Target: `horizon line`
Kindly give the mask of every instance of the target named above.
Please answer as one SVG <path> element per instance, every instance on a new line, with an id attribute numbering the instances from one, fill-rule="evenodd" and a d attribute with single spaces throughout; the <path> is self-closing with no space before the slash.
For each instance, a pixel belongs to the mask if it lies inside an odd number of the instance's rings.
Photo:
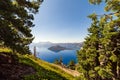
<path id="1" fill-rule="evenodd" d="M 34 43 L 81 43 L 85 41 L 75 42 L 58 42 L 46 41 L 45 41 L 33 42 L 35 41 L 31 42 Z"/>

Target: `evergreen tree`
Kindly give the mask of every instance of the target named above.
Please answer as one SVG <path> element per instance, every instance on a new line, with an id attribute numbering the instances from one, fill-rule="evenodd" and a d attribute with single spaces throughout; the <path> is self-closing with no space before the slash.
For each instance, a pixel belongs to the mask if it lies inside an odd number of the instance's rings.
<path id="1" fill-rule="evenodd" d="M 31 34 L 31 30 L 30 28 L 34 26 L 33 22 L 32 22 L 34 19 L 33 14 L 37 13 L 38 11 L 39 6 L 43 0 L 0 0 L 0 44 L 4 45 L 8 47 L 9 47 L 15 51 L 23 53 L 27 53 L 28 52 L 29 54 L 29 49 L 28 44 L 30 44 L 31 43 L 33 39 L 33 35 Z"/>
<path id="2" fill-rule="evenodd" d="M 104 19 L 103 19 L 100 21 L 107 23 L 104 26 L 104 28 L 102 32 L 103 38 L 102 36 L 101 41 L 102 49 L 100 51 L 101 55 L 99 59 L 100 59 L 101 62 L 102 60 L 102 64 L 103 62 L 101 69 L 100 67 L 99 75 L 100 75 L 104 78 L 108 78 L 114 80 L 120 79 L 120 65 L 119 67 L 120 59 L 120 44 L 119 46 L 120 42 L 120 1 L 118 0 L 105 0 L 106 6 L 105 5 L 105 10 L 110 12 L 112 13 L 104 15 Z M 100 2 L 98 1 L 100 0 L 96 0 L 96 1 L 93 2 L 95 3 Z"/>
<path id="3" fill-rule="evenodd" d="M 75 70 L 75 64 L 74 60 L 71 60 L 68 65 L 69 68 L 73 70 Z"/>
<path id="4" fill-rule="evenodd" d="M 102 63 L 101 66 L 99 73 L 99 75 L 106 79 L 107 78 L 114 80 L 120 79 L 119 76 L 119 68 L 120 66 L 118 65 L 120 61 L 119 62 L 120 56 L 119 57 L 120 53 L 120 49 L 119 44 L 120 36 L 119 38 L 120 30 L 118 24 L 116 22 L 117 19 L 113 20 L 111 17 L 105 16 L 105 18 L 103 19 L 107 19 L 103 21 L 105 22 L 105 24 L 102 31 L 102 35 L 103 35 L 100 40 L 101 46 L 100 52 L 101 54 L 99 58 L 100 62 Z M 101 21 L 103 22 L 102 19 Z"/>
<path id="5" fill-rule="evenodd" d="M 98 53 L 99 47 L 99 41 L 100 35 L 101 35 L 99 31 L 100 31 L 100 29 L 98 25 L 100 24 L 98 24 L 99 22 L 97 18 L 97 16 L 95 13 L 93 14 L 88 17 L 92 19 L 92 23 L 90 28 L 88 29 L 89 33 L 89 35 L 86 39 L 86 41 L 85 41 L 83 46 L 81 50 L 79 51 L 78 52 L 78 60 L 80 67 L 80 72 L 84 73 L 83 74 L 83 75 L 82 77 L 87 79 L 88 80 L 95 80 L 93 79 L 98 80 L 101 78 L 98 76 L 97 70 L 96 72 L 95 67 L 99 66 L 100 64 L 98 57 L 99 59 L 99 51 Z"/>
<path id="6" fill-rule="evenodd" d="M 78 50 L 78 54 L 79 70 L 82 74 L 83 72 L 83 77 L 82 75 L 81 79 L 94 80 L 119 80 L 120 78 L 120 1 L 118 0 L 105 0 L 106 6 L 105 5 L 105 10 L 110 12 L 112 13 L 101 15 L 96 15 L 96 17 L 100 20 L 97 20 L 98 23 L 96 24 L 97 28 L 94 28 L 93 25 L 94 21 L 95 23 L 94 16 L 95 15 L 89 16 L 93 21 L 90 28 L 89 29 L 89 33 L 90 33 L 88 37 L 87 37 L 83 47 L 79 52 Z M 93 4 L 99 4 L 104 0 L 88 0 Z M 95 31 L 97 32 L 98 29 L 98 34 L 93 31 Z M 94 36 L 95 34 L 99 36 Z M 95 43 L 95 45 L 92 44 Z M 101 18 L 98 18 L 99 17 Z"/>
<path id="7" fill-rule="evenodd" d="M 60 64 L 58 59 L 55 59 L 54 63 L 56 64 Z"/>
<path id="8" fill-rule="evenodd" d="M 60 65 L 63 65 L 63 58 L 61 56 L 59 60 Z"/>

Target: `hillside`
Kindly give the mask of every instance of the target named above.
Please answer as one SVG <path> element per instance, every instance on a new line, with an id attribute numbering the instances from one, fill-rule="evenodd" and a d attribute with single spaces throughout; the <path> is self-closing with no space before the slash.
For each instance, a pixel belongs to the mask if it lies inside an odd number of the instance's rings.
<path id="1" fill-rule="evenodd" d="M 70 70 L 63 68 L 60 66 L 53 64 L 49 63 L 34 57 L 35 56 L 29 55 L 22 55 L 18 54 L 16 55 L 8 51 L 9 52 L 2 52 L 0 49 L 0 65 L 1 63 L 0 68 L 1 68 L 0 75 L 1 75 L 0 78 L 2 80 L 22 80 L 20 79 L 27 80 L 49 80 L 47 79 L 52 80 L 74 80 L 74 79 L 76 75 L 70 73 L 73 73 Z M 74 71 L 73 72 L 74 74 Z"/>

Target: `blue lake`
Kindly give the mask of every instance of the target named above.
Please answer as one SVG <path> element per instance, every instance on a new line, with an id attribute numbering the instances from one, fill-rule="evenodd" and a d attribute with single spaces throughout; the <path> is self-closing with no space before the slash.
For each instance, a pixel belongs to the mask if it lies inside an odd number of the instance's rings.
<path id="1" fill-rule="evenodd" d="M 49 50 L 46 48 L 37 48 L 37 57 L 48 62 L 53 63 L 57 58 L 59 60 L 62 56 L 63 64 L 67 64 L 72 60 L 76 61 L 74 62 L 76 63 L 77 62 L 77 58 L 76 53 L 77 55 L 76 50 L 65 50 L 58 52 L 54 52 L 50 50 Z"/>

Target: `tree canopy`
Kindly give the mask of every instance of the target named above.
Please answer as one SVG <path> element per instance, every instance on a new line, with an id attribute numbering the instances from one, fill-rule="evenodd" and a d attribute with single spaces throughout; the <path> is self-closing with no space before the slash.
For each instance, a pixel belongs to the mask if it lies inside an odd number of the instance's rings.
<path id="1" fill-rule="evenodd" d="M 84 80 L 119 80 L 120 78 L 120 0 L 89 0 L 90 3 L 96 5 L 102 3 L 100 2 L 104 2 L 106 5 L 104 9 L 105 9 L 105 11 L 109 12 L 109 14 L 105 14 L 101 15 L 93 13 L 89 17 L 92 21 L 90 28 L 88 30 L 89 32 L 88 37 L 86 37 L 84 44 L 81 50 L 78 51 L 78 55 L 79 69 L 80 72 L 84 74 L 82 76 L 81 74 L 81 79 Z"/>
<path id="2" fill-rule="evenodd" d="M 4 45 L 8 47 L 9 47 L 15 51 L 23 53 L 29 53 L 28 43 L 29 44 L 30 44 L 34 38 L 32 34 L 31 33 L 31 27 L 35 26 L 34 25 L 32 21 L 34 20 L 34 16 L 33 15 L 37 13 L 40 5 L 43 1 L 44 0 L 0 0 L 0 45 Z"/>

